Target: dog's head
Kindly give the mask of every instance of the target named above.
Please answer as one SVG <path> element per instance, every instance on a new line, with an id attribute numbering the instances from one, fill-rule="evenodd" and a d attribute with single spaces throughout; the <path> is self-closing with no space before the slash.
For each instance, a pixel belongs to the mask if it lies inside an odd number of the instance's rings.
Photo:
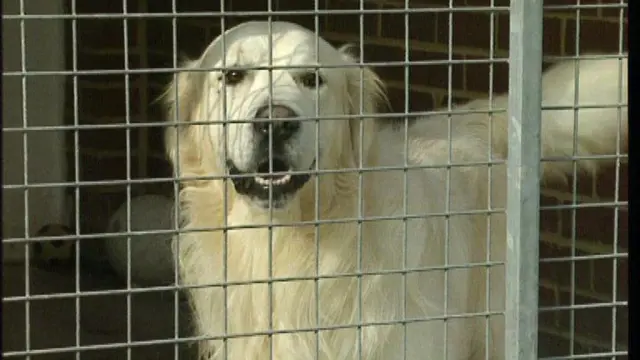
<path id="1" fill-rule="evenodd" d="M 169 122 L 178 121 L 180 126 L 168 130 L 166 144 L 169 155 L 180 175 L 196 176 L 231 174 L 235 192 L 262 207 L 280 208 L 306 185 L 311 175 L 302 173 L 320 169 L 332 169 L 357 166 L 361 158 L 366 159 L 374 137 L 375 125 L 373 119 L 364 119 L 362 114 L 373 114 L 384 95 L 380 79 L 368 68 L 358 66 L 346 47 L 336 49 L 312 31 L 288 22 L 248 22 L 228 30 L 213 41 L 198 60 L 186 62 L 186 69 L 177 75 L 166 95 L 169 111 Z"/>

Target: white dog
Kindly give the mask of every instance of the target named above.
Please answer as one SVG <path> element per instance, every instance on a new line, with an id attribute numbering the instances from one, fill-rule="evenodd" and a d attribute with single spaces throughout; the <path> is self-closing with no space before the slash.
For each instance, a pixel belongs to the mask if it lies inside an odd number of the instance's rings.
<path id="1" fill-rule="evenodd" d="M 481 265 L 466 268 L 461 264 L 504 261 L 506 228 L 504 212 L 480 213 L 489 209 L 504 209 L 506 198 L 505 165 L 479 166 L 492 153 L 495 161 L 507 158 L 507 115 L 494 114 L 490 139 L 490 116 L 476 113 L 453 116 L 449 143 L 447 115 L 420 119 L 409 129 L 407 144 L 404 128 L 394 129 L 370 118 L 361 120 L 356 115 L 375 113 L 385 97 L 381 81 L 370 69 L 357 67 L 346 49 L 336 49 L 307 29 L 285 22 L 247 22 L 216 38 L 199 59 L 186 64 L 191 69 L 231 67 L 235 70 L 181 71 L 167 95 L 171 119 L 186 123 L 167 132 L 167 148 L 178 177 L 207 177 L 211 179 L 184 179 L 180 197 L 185 232 L 176 243 L 182 278 L 193 306 L 197 335 L 210 337 L 200 349 L 207 359 L 347 360 L 444 359 L 503 359 L 504 322 L 499 312 L 504 310 L 504 267 Z M 576 155 L 615 154 L 618 141 L 626 144 L 627 108 L 579 109 Z M 579 105 L 617 104 L 620 86 L 626 99 L 627 62 L 615 59 L 580 62 Z M 548 110 L 542 113 L 542 154 L 547 157 L 574 155 L 574 110 Z M 544 105 L 574 105 L 574 63 L 570 62 L 553 67 L 542 80 Z M 572 162 L 544 162 L 542 175 L 563 178 L 572 171 Z M 488 109 L 487 100 L 473 102 L 458 109 Z M 583 170 L 595 171 L 600 162 L 585 160 L 578 163 Z M 423 167 L 449 163 L 473 162 L 469 167 Z M 494 108 L 507 108 L 505 96 L 495 98 Z M 396 167 L 382 171 L 343 171 L 359 168 Z M 254 71 L 237 67 L 260 67 Z M 234 180 L 221 180 L 230 173 Z M 320 121 L 298 119 L 321 117 Z M 270 74 L 266 67 L 277 66 Z M 230 123 L 211 123 L 227 119 Z"/>

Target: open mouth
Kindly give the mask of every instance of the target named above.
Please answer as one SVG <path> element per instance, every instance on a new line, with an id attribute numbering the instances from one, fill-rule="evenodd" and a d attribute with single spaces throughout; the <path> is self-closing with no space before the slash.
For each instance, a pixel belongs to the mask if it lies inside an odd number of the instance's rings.
<path id="1" fill-rule="evenodd" d="M 260 163 L 257 169 L 258 176 L 255 176 L 254 179 L 258 185 L 269 187 L 269 185 L 276 186 L 280 186 L 285 185 L 292 180 L 292 176 L 289 172 L 290 170 L 286 162 L 277 158 L 270 163 L 267 159 Z"/>
<path id="2" fill-rule="evenodd" d="M 254 172 L 242 172 L 235 166 L 231 160 L 227 161 L 229 172 L 233 176 L 232 181 L 236 190 L 240 194 L 245 195 L 265 201 L 269 201 L 271 191 L 271 199 L 275 205 L 282 202 L 289 195 L 293 195 L 308 182 L 311 176 L 310 174 L 291 174 L 293 170 L 288 162 L 280 157 L 274 157 L 270 162 L 268 157 L 260 161 Z M 310 167 L 311 170 L 315 165 L 315 160 Z"/>

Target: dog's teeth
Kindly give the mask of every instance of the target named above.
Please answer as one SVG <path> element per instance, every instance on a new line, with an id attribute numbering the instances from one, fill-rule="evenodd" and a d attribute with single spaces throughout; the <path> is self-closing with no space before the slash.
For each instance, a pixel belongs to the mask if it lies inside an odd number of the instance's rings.
<path id="1" fill-rule="evenodd" d="M 267 186 L 270 184 L 276 186 L 285 184 L 291 180 L 291 175 L 288 174 L 284 176 L 275 180 L 267 179 L 260 177 L 256 177 L 254 178 L 256 183 L 262 186 Z"/>
<path id="2" fill-rule="evenodd" d="M 283 177 L 274 181 L 273 182 L 274 185 L 281 185 L 286 183 L 291 179 L 291 175 L 288 175 L 288 174 Z"/>
<path id="3" fill-rule="evenodd" d="M 261 177 L 255 177 L 255 181 L 260 185 L 268 185 L 270 181 Z"/>

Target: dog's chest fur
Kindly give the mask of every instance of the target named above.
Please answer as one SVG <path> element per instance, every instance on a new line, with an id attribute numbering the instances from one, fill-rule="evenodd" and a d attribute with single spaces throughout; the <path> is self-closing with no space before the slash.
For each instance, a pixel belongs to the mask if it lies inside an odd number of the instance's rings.
<path id="1" fill-rule="evenodd" d="M 199 333 L 215 336 L 230 335 L 226 348 L 228 358 L 256 360 L 273 358 L 278 359 L 358 359 L 361 351 L 363 359 L 386 359 L 388 353 L 399 354 L 402 350 L 390 344 L 403 342 L 394 340 L 402 335 L 402 325 L 399 321 L 407 317 L 424 316 L 425 304 L 417 304 L 412 300 L 416 295 L 411 283 L 418 281 L 424 284 L 441 281 L 440 276 L 416 275 L 408 276 L 406 286 L 401 271 L 404 267 L 403 250 L 395 238 L 405 230 L 403 220 L 391 220 L 362 223 L 360 229 L 357 222 L 326 222 L 317 226 L 251 227 L 270 223 L 268 216 L 249 216 L 245 207 L 235 207 L 227 216 L 228 231 L 225 239 L 222 231 L 193 233 L 183 237 L 179 251 L 184 278 L 201 285 L 228 281 L 228 287 L 208 287 L 192 291 L 191 300 L 199 315 L 197 322 Z M 212 224 L 210 216 L 192 217 L 190 227 L 221 227 L 221 223 Z M 213 341 L 217 355 L 211 359 L 225 359 L 223 342 Z M 425 234 L 424 227 L 408 225 L 409 237 L 418 232 Z M 362 322 L 380 325 L 357 328 Z M 196 203 L 205 201 L 201 195 L 192 198 Z M 257 334 L 251 337 L 239 337 L 240 334 Z M 294 223 L 300 219 L 289 219 L 288 223 Z"/>
<path id="2" fill-rule="evenodd" d="M 242 352 L 241 358 L 252 359 L 268 359 L 271 352 L 277 358 L 313 359 L 319 352 L 320 358 L 333 359 L 352 358 L 354 350 L 358 348 L 358 330 L 352 326 L 367 321 L 384 321 L 385 313 L 380 311 L 380 300 L 385 301 L 383 296 L 369 296 L 381 288 L 381 277 L 371 275 L 360 278 L 352 275 L 358 271 L 358 261 L 354 261 L 358 256 L 358 227 L 351 223 L 335 223 L 316 226 L 307 226 L 240 229 L 229 231 L 227 243 L 228 261 L 233 262 L 227 266 L 227 280 L 233 282 L 252 282 L 252 285 L 229 286 L 227 291 L 228 301 L 228 332 L 233 333 L 281 331 L 286 332 L 268 337 L 237 339 L 229 355 L 234 358 L 234 351 Z M 248 218 L 258 224 L 269 223 L 268 217 L 248 216 L 241 207 L 229 215 L 230 226 L 246 224 Z M 363 336 L 381 335 L 378 331 L 363 331 Z M 312 332 L 313 328 L 325 328 L 324 332 Z M 365 226 L 361 232 L 364 238 L 367 231 Z M 364 293 L 361 299 L 358 295 L 361 288 Z M 361 249 L 364 254 L 370 253 L 369 249 Z M 369 261 L 361 258 L 360 265 Z M 363 302 L 361 312 L 359 304 Z M 366 343 L 372 339 L 363 339 Z M 389 282 L 388 275 L 384 281 Z"/>

